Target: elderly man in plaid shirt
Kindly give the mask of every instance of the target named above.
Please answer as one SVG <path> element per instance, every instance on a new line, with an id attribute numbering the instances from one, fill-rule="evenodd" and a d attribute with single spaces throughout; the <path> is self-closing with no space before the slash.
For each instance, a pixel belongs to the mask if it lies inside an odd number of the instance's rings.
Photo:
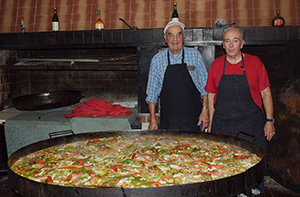
<path id="1" fill-rule="evenodd" d="M 147 93 L 146 102 L 148 103 L 150 114 L 150 120 L 149 129 L 152 130 L 158 129 L 158 123 L 157 118 L 155 115 L 155 109 L 159 96 L 160 98 L 160 129 L 177 129 L 189 131 L 199 130 L 199 125 L 202 131 L 208 126 L 207 92 L 204 89 L 207 79 L 207 70 L 201 55 L 199 51 L 193 48 L 188 48 L 183 46 L 185 36 L 184 31 L 184 24 L 178 21 L 170 21 L 164 29 L 164 39 L 168 46 L 168 48 L 160 52 L 154 56 L 151 62 L 146 93 Z"/>

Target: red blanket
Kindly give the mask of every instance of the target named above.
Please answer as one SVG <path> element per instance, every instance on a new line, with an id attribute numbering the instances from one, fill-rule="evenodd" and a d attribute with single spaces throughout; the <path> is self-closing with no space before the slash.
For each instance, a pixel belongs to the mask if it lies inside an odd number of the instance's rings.
<path id="1" fill-rule="evenodd" d="M 130 108 L 121 106 L 122 105 L 113 105 L 108 102 L 104 100 L 95 99 L 91 99 L 89 100 L 84 102 L 78 106 L 73 109 L 71 114 L 64 114 L 66 118 L 71 118 L 79 116 L 90 117 L 95 117 L 108 116 L 112 117 L 119 116 L 127 116 L 131 114 L 132 113 Z"/>

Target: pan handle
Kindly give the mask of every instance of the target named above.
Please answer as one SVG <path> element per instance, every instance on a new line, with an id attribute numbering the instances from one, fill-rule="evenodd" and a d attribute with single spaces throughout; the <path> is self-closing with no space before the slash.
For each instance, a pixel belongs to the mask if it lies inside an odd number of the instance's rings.
<path id="1" fill-rule="evenodd" d="M 64 130 L 62 131 L 58 131 L 49 133 L 49 135 L 50 139 L 51 139 L 56 136 L 65 135 L 69 134 L 74 135 L 75 135 L 73 131 L 71 130 Z"/>
<path id="2" fill-rule="evenodd" d="M 254 143 L 256 139 L 256 135 L 254 135 L 241 131 L 234 137 L 238 138 L 240 134 L 246 135 L 246 136 L 254 138 L 253 139 L 253 143 Z"/>

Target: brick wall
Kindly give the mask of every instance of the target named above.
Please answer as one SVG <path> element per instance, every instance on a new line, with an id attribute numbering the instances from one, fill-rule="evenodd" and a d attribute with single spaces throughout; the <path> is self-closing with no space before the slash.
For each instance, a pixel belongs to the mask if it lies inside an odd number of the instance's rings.
<path id="1" fill-rule="evenodd" d="M 172 12 L 174 0 L 0 0 L 0 32 L 20 32 L 20 20 L 23 16 L 27 29 L 25 30 L 30 32 L 37 31 L 47 31 L 51 30 L 51 20 L 53 13 L 53 7 L 57 7 L 61 30 L 93 30 L 95 21 L 97 9 L 101 9 L 103 20 L 107 29 L 113 29 L 128 28 L 118 19 L 123 17 L 130 25 L 142 28 L 162 28 L 170 19 Z M 223 18 L 228 22 L 235 22 L 237 26 L 270 26 L 272 19 L 277 9 L 281 9 L 281 15 L 285 18 L 287 26 L 293 26 L 300 25 L 300 0 L 177 0 L 179 16 L 181 21 L 185 23 L 187 27 L 211 27 L 215 26 L 214 21 L 219 17 Z"/>
<path id="2" fill-rule="evenodd" d="M 87 100 L 92 97 L 95 98 L 105 99 L 111 102 L 121 100 L 130 100 L 137 99 L 138 85 L 137 78 L 137 61 L 135 55 L 136 49 L 128 47 L 126 51 L 119 49 L 111 49 L 69 50 L 0 50 L 0 110 L 7 108 L 12 106 L 12 98 L 22 95 L 45 92 L 51 91 L 68 90 L 80 90 Z M 75 63 L 71 65 L 68 63 L 55 62 L 50 63 L 22 64 L 14 65 L 16 62 L 16 58 L 46 58 L 44 57 L 61 59 L 65 58 L 80 59 L 84 58 L 97 59 L 102 60 L 98 63 Z M 129 56 L 130 60 L 125 58 Z"/>

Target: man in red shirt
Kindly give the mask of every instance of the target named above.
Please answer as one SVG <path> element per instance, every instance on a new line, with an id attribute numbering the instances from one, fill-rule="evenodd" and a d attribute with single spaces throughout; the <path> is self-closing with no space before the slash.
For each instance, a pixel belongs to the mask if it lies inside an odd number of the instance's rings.
<path id="1" fill-rule="evenodd" d="M 223 44 L 226 54 L 214 60 L 209 70 L 207 84 L 205 89 L 208 93 L 209 123 L 208 132 L 224 134 L 244 139 L 252 142 L 265 150 L 266 146 L 266 138 L 269 142 L 275 134 L 273 110 L 273 103 L 268 76 L 265 67 L 258 57 L 248 54 L 242 53 L 241 50 L 245 42 L 241 31 L 236 28 L 229 28 L 224 31 L 223 38 Z M 262 115 L 262 103 L 265 109 L 266 121 Z M 258 187 L 261 193 L 263 191 L 263 180 Z"/>
<path id="2" fill-rule="evenodd" d="M 253 143 L 265 149 L 266 144 L 266 140 L 270 141 L 275 134 L 273 111 L 273 103 L 268 76 L 265 67 L 259 58 L 255 56 L 240 52 L 244 45 L 243 34 L 238 28 L 229 28 L 224 31 L 223 38 L 223 44 L 226 54 L 216 59 L 212 64 L 209 70 L 208 79 L 205 89 L 208 93 L 208 102 L 210 123 L 208 128 L 208 132 L 225 134 L 246 139 L 251 141 L 255 140 Z M 262 103 L 265 109 L 266 119 L 265 121 L 261 113 Z M 253 136 L 252 140 L 249 136 Z"/>

